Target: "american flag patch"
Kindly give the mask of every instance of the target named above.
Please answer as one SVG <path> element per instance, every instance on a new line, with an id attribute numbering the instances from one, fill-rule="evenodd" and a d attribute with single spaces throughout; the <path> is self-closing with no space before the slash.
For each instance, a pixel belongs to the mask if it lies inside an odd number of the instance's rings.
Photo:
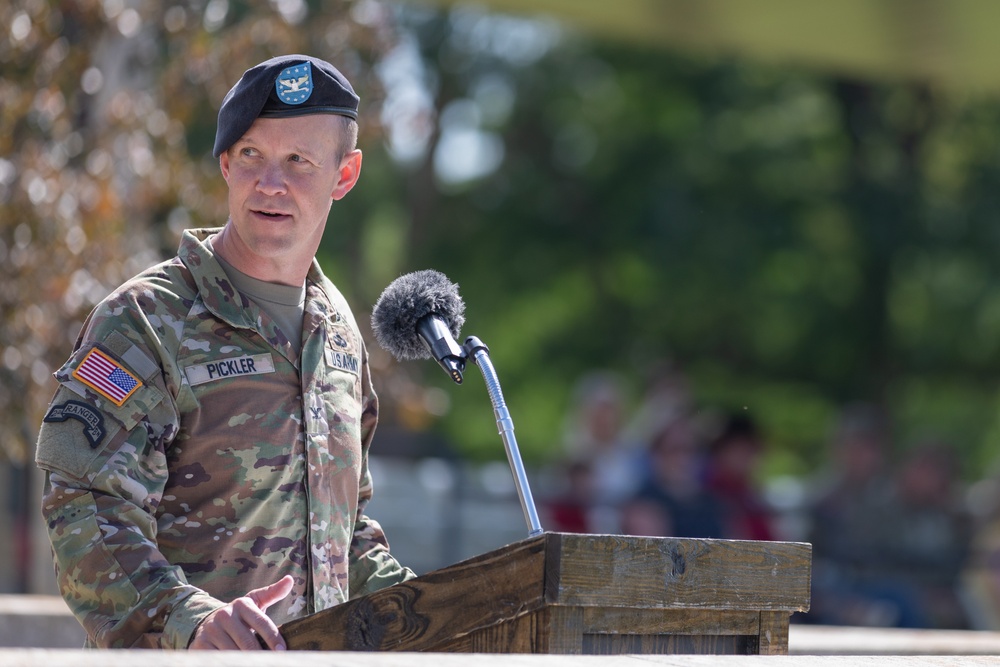
<path id="1" fill-rule="evenodd" d="M 108 355 L 94 347 L 86 356 L 71 375 L 117 405 L 122 406 L 129 396 L 142 386 L 142 382 L 128 371 L 118 362 Z"/>

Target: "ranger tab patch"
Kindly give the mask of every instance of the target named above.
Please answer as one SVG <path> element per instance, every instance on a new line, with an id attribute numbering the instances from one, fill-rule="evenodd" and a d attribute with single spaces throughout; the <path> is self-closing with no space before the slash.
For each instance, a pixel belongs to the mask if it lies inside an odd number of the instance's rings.
<path id="1" fill-rule="evenodd" d="M 81 422 L 84 426 L 84 434 L 90 444 L 91 448 L 96 448 L 104 438 L 105 432 L 103 416 L 94 407 L 75 400 L 69 400 L 59 405 L 53 405 L 42 421 L 52 423 L 64 422 L 68 419 L 73 419 Z"/>
<path id="2" fill-rule="evenodd" d="M 142 382 L 114 358 L 98 349 L 94 348 L 90 351 L 79 365 L 73 372 L 72 376 L 115 404 L 121 407 L 125 402 L 138 388 L 142 386 Z"/>

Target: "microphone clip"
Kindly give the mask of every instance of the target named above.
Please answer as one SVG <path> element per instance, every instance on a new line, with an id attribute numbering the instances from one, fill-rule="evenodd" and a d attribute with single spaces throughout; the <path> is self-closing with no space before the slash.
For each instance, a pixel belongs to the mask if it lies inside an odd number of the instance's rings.
<path id="1" fill-rule="evenodd" d="M 440 316 L 435 313 L 431 313 L 418 320 L 416 329 L 431 355 L 451 379 L 457 384 L 462 384 L 465 365 L 468 355 L 466 351 L 455 342 L 447 322 Z"/>
<path id="2" fill-rule="evenodd" d="M 463 345 L 459 346 L 452 336 L 451 331 L 446 321 L 434 312 L 420 319 L 417 323 L 417 331 L 431 355 L 450 378 L 457 384 L 463 384 L 463 375 L 467 361 L 471 358 L 475 361 L 477 353 L 482 352 L 488 355 L 489 351 L 487 346 L 476 336 L 469 336 Z"/>

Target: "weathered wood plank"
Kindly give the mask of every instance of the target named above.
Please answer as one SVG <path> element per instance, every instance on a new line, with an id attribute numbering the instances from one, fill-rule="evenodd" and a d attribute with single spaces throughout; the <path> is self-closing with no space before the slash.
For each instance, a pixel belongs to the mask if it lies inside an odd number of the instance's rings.
<path id="1" fill-rule="evenodd" d="M 758 653 L 764 655 L 784 655 L 788 654 L 789 630 L 789 613 L 782 611 L 761 611 L 760 616 L 760 625 Z"/>
<path id="2" fill-rule="evenodd" d="M 509 621 L 475 631 L 471 633 L 440 644 L 435 647 L 435 651 L 469 653 L 508 653 L 512 654 L 533 653 L 548 653 L 546 642 L 547 637 L 548 609 L 542 610 L 521 616 Z"/>
<path id="3" fill-rule="evenodd" d="M 745 635 L 757 635 L 760 631 L 761 613 L 754 611 L 735 611 L 692 609 L 653 609 L 597 608 L 588 607 L 583 609 L 582 629 L 583 633 L 603 633 L 614 632 L 640 634 Z"/>
<path id="4" fill-rule="evenodd" d="M 283 625 L 281 629 L 289 648 L 319 650 L 398 650 L 403 647 L 410 651 L 429 650 L 446 640 L 526 614 L 543 607 L 544 565 L 544 539 L 536 538 L 425 575 L 415 580 L 387 588 L 364 597 Z"/>
<path id="5" fill-rule="evenodd" d="M 583 653 L 603 655 L 649 654 L 722 655 L 748 655 L 756 653 L 757 637 L 741 635 L 696 635 L 692 634 L 676 635 L 601 634 L 585 634 L 583 638 Z"/>
<path id="6" fill-rule="evenodd" d="M 586 653 L 582 629 L 583 623 L 583 609 L 576 607 L 557 607 L 552 606 L 545 608 L 548 613 L 547 640 L 547 653 L 576 654 Z"/>
<path id="7" fill-rule="evenodd" d="M 506 652 L 537 651 L 553 653 L 617 652 L 634 648 L 699 652 L 699 646 L 728 652 L 758 649 L 762 611 L 780 612 L 767 617 L 772 639 L 763 640 L 768 652 L 787 648 L 787 619 L 792 610 L 808 609 L 811 547 L 806 544 L 547 533 L 284 625 L 281 629 L 290 648 L 345 651 L 372 650 Z"/>
<path id="8" fill-rule="evenodd" d="M 558 574 L 545 587 L 550 604 L 575 606 L 663 608 L 667 607 L 803 611 L 809 609 L 811 588 L 811 545 L 802 543 L 666 538 L 646 538 L 625 536 L 550 534 L 549 538 L 553 543 L 548 557 L 559 560 Z"/>

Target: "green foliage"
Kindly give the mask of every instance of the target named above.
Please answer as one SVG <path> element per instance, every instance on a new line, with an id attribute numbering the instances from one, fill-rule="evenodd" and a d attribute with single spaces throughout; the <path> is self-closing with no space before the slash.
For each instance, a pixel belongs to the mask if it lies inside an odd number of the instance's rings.
<path id="1" fill-rule="evenodd" d="M 914 83 L 878 84 L 843 80 L 803 70 L 597 45 L 568 38 L 556 39 L 528 67 L 470 39 L 491 17 L 419 16 L 409 26 L 421 39 L 425 69 L 436 76 L 439 109 L 463 99 L 478 105 L 475 91 L 483 80 L 502 80 L 512 91 L 512 107 L 499 128 L 481 122 L 478 130 L 502 135 L 505 156 L 497 169 L 484 177 L 421 195 L 421 205 L 410 207 L 413 245 L 404 270 L 434 266 L 460 283 L 469 308 L 467 329 L 491 345 L 526 457 L 539 460 L 556 456 L 572 384 L 589 370 L 613 367 L 629 377 L 638 395 L 656 362 L 671 361 L 688 375 L 700 404 L 711 409 L 749 410 L 763 424 L 772 444 L 771 472 L 803 473 L 825 461 L 824 443 L 842 405 L 861 400 L 883 405 L 895 416 L 900 447 L 928 437 L 946 438 L 965 453 L 973 475 L 992 459 L 1000 329 L 993 264 L 998 236 L 993 205 L 997 166 L 995 100 L 950 98 Z M 466 387 L 449 389 L 455 404 L 440 425 L 470 454 L 499 456 L 500 449 L 489 417 Z M 433 171 L 430 155 L 415 171 Z M 459 43 L 462 66 L 453 67 Z"/>
<path id="2" fill-rule="evenodd" d="M 222 224 L 225 214 L 225 188 L 210 152 L 218 103 L 243 69 L 277 52 L 311 51 L 339 64 L 362 94 L 364 168 L 360 186 L 334 208 L 319 259 L 352 300 L 362 323 L 382 288 L 401 272 L 434 267 L 458 282 L 468 307 L 466 331 L 489 344 L 526 459 L 539 462 L 557 455 L 574 383 L 592 369 L 616 369 L 629 379 L 636 402 L 665 365 L 685 373 L 701 407 L 747 411 L 762 423 L 772 443 L 769 473 L 804 473 L 823 463 L 829 427 L 843 404 L 863 399 L 887 407 L 896 419 L 900 447 L 931 435 L 952 441 L 964 454 L 970 476 L 992 464 L 1000 431 L 996 378 L 1000 376 L 1000 280 L 997 275 L 1000 102 L 943 94 L 917 83 L 848 81 L 810 70 L 594 43 L 548 25 L 460 8 L 448 12 L 370 3 L 208 3 L 25 2 L 0 11 L 16 40 L 1 43 L 0 122 L 0 238 L 5 255 L 2 366 L 8 444 L 17 440 L 23 457 L 51 388 L 44 380 L 62 361 L 87 308 L 140 262 L 171 254 L 182 226 Z M 398 364 L 372 350 L 386 422 L 445 434 L 466 457 L 503 457 L 488 400 L 475 367 L 457 388 L 431 362 Z M 105 87 L 87 94 L 80 86 L 93 68 L 105 77 Z M 72 286 L 90 275 L 90 290 Z"/>
<path id="3" fill-rule="evenodd" d="M 305 30 L 296 25 L 305 16 L 288 16 L 258 3 L 186 3 L 17 0 L 0 6 L 0 157 L 0 407 L 0 456 L 21 461 L 29 459 L 40 419 L 55 388 L 51 373 L 63 363 L 90 308 L 116 286 L 148 265 L 175 253 L 180 230 L 189 226 L 221 226 L 226 216 L 225 186 L 211 152 L 217 108 L 226 92 L 245 69 L 275 52 L 318 51 L 340 61 L 370 100 L 380 96 L 365 85 L 366 59 L 379 48 L 375 29 L 350 19 L 350 2 L 331 3 L 322 10 L 325 20 Z"/>

